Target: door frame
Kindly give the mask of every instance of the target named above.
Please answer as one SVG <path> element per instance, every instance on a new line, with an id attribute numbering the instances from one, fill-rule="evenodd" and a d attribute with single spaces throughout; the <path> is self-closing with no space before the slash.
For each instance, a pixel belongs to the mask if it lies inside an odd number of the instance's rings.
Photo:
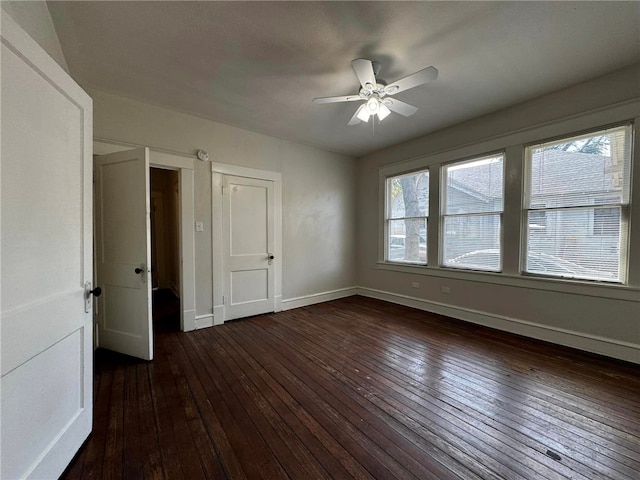
<path id="1" fill-rule="evenodd" d="M 180 325 L 181 331 L 190 331 L 196 329 L 195 268 L 195 237 L 194 228 L 195 222 L 194 199 L 194 158 L 176 153 L 169 153 L 149 148 L 149 158 L 150 168 L 168 169 L 177 171 L 179 175 L 180 216 L 179 221 L 179 248 L 181 257 L 179 273 L 180 277 Z M 94 138 L 94 155 L 103 155 L 142 146 L 129 143 L 124 143 Z"/>
<path id="2" fill-rule="evenodd" d="M 272 181 L 274 189 L 274 250 L 275 259 L 274 280 L 274 312 L 281 311 L 282 291 L 282 173 L 216 162 L 212 162 L 211 166 L 212 176 L 212 259 L 213 281 L 213 325 L 221 325 L 227 320 L 223 296 L 225 289 L 225 284 L 223 250 L 223 196 L 222 192 L 223 178 L 226 175 Z"/>

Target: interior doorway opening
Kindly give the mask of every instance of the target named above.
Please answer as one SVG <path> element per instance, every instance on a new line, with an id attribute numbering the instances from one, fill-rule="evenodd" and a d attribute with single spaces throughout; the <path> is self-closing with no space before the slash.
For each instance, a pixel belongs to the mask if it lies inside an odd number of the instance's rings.
<path id="1" fill-rule="evenodd" d="M 178 171 L 174 170 L 151 167 L 150 172 L 151 243 L 151 256 L 152 300 L 154 332 L 169 331 L 180 331 L 181 292 L 180 265 L 180 180 Z"/>

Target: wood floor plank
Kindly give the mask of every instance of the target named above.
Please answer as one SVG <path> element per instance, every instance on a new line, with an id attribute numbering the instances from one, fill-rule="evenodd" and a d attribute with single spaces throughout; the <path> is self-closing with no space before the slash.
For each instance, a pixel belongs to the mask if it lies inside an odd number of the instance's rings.
<path id="1" fill-rule="evenodd" d="M 155 361 L 145 362 L 98 350 L 94 382 L 94 432 L 61 478 L 72 479 L 136 478 L 153 480 L 194 479 L 434 479 L 453 480 L 516 479 L 637 480 L 640 469 L 640 367 L 396 305 L 361 297 L 350 298 L 227 323 L 219 327 L 186 333 L 170 330 L 178 321 L 176 305 L 165 305 L 155 333 Z"/>
<path id="2" fill-rule="evenodd" d="M 242 348 L 236 350 L 249 368 L 244 370 L 253 380 L 256 385 L 290 428 L 295 432 L 300 442 L 307 446 L 324 468 L 330 474 L 329 478 L 346 478 L 351 477 L 359 479 L 371 478 L 365 472 L 359 469 L 360 466 L 346 450 L 336 448 L 335 441 L 331 436 L 282 386 L 270 375 L 266 374 L 264 364 L 269 363 L 271 359 L 263 360 L 256 358 Z M 220 332 L 231 345 L 240 345 L 234 342 L 235 335 L 231 331 Z M 249 352 L 254 353 L 253 348 Z"/>
<path id="3" fill-rule="evenodd" d="M 136 413 L 138 417 L 140 437 L 140 451 L 141 457 L 137 459 L 133 458 L 132 460 L 141 463 L 143 468 L 143 478 L 146 480 L 160 480 L 164 478 L 164 472 L 163 468 L 154 407 L 152 397 L 149 372 L 149 368 L 145 362 L 140 361 L 136 363 L 136 384 L 138 397 L 137 402 L 138 409 Z"/>
<path id="4" fill-rule="evenodd" d="M 288 478 L 271 450 L 267 441 L 260 435 L 255 433 L 258 431 L 256 424 L 260 419 L 251 417 L 238 400 L 236 394 L 235 381 L 228 382 L 221 370 L 226 368 L 217 349 L 212 349 L 207 339 L 208 332 L 197 332 L 194 338 L 202 355 L 203 366 L 212 380 L 212 386 L 215 386 L 215 392 L 210 390 L 209 395 L 213 394 L 216 405 L 223 413 L 221 421 L 223 427 L 233 439 L 234 444 L 238 445 L 235 449 L 236 455 L 241 458 L 250 478 Z"/>
<path id="5" fill-rule="evenodd" d="M 123 445 L 122 478 L 134 480 L 143 478 L 143 464 L 138 460 L 142 457 L 141 436 L 139 410 L 138 406 L 139 396 L 135 362 L 124 367 L 124 387 L 123 410 Z"/>
<path id="6" fill-rule="evenodd" d="M 488 445 L 495 443 L 495 439 L 484 432 L 479 430 L 466 418 L 459 419 L 451 415 L 448 404 L 442 402 L 438 405 L 427 403 L 415 404 L 416 397 L 409 399 L 401 386 L 398 390 L 400 395 L 395 395 L 394 389 L 396 385 L 391 381 L 386 382 L 387 388 L 381 388 L 386 379 L 379 377 L 377 382 L 372 382 L 370 375 L 374 375 L 373 371 L 368 370 L 364 364 L 358 362 L 352 368 L 342 369 L 345 375 L 353 375 L 353 380 L 360 390 L 367 391 L 372 402 L 382 410 L 387 412 L 392 417 L 402 416 L 406 421 L 419 419 L 418 423 L 412 426 L 421 430 L 427 428 L 432 424 L 436 425 L 441 437 L 450 438 L 450 444 L 456 446 L 459 451 L 467 452 L 479 466 L 485 456 L 478 446 L 483 444 Z M 536 464 L 529 459 L 527 466 L 527 456 L 523 455 L 518 463 L 512 466 L 496 461 L 487 463 L 487 468 L 501 476 L 509 476 L 520 475 L 524 478 L 530 477 L 535 471 L 545 471 L 545 465 Z M 313 342 L 320 333 L 316 332 L 313 336 L 305 340 L 297 338 L 297 343 L 304 345 L 306 352 L 315 352 L 319 359 L 323 356 L 323 351 L 314 347 Z M 462 420 L 466 425 L 465 430 L 467 435 L 461 435 L 457 420 Z M 500 447 L 508 451 L 510 446 L 504 442 Z M 491 446 L 495 456 L 500 450 L 496 447 Z M 429 417 L 419 414 L 426 409 L 429 413 Z M 355 352 L 354 357 L 362 358 L 361 352 Z M 459 437 L 466 437 L 466 441 L 462 442 L 457 441 Z M 307 362 L 318 363 L 309 356 Z M 347 377 L 342 376 L 342 382 Z"/>
<path id="7" fill-rule="evenodd" d="M 448 403 L 454 408 L 461 412 L 476 409 L 483 424 L 491 428 L 499 430 L 503 433 L 509 432 L 509 422 L 504 429 L 502 424 L 483 414 L 482 409 L 477 409 L 481 402 L 477 402 L 475 398 L 466 403 L 460 403 L 461 395 L 464 396 L 466 392 L 463 390 L 458 391 L 453 397 L 451 392 L 458 385 L 451 385 L 451 388 L 447 388 L 445 391 L 449 397 Z M 543 455 L 546 449 L 542 446 L 553 442 L 544 441 L 542 438 L 529 439 L 528 435 L 522 435 L 516 431 L 509 433 L 506 439 L 514 438 L 524 444 L 528 444 L 531 448 L 539 450 L 538 454 Z M 589 478 L 593 478 L 594 475 L 610 475 L 610 468 L 606 467 L 604 472 L 595 472 L 587 467 L 583 468 L 578 463 L 573 466 L 579 473 L 580 471 Z M 350 352 L 349 355 L 360 360 L 360 368 L 365 369 L 362 363 L 367 361 L 367 356 L 366 352 L 360 351 Z M 414 376 L 411 372 L 404 369 L 399 370 L 405 373 L 401 373 L 391 374 L 391 378 L 397 378 L 400 382 L 402 375 L 412 375 L 413 378 L 419 385 L 420 381 L 420 376 Z M 304 330 L 311 330 L 310 339 L 315 340 L 322 336 L 322 332 L 317 331 L 313 331 L 313 325 L 306 325 Z M 618 470 L 629 475 L 634 475 L 630 472 L 638 471 L 634 467 L 629 468 L 624 465 L 620 465 Z M 418 389 L 408 387 L 412 391 L 412 395 L 417 395 L 419 399 L 423 393 Z M 585 452 L 588 455 L 583 459 L 589 461 L 593 455 L 593 451 Z M 494 411 L 494 406 L 488 403 L 486 411 Z M 374 370 L 368 373 L 375 377 L 378 366 Z M 560 447 L 561 451 L 564 449 L 556 443 L 555 448 Z M 455 381 L 458 383 L 463 380 L 461 378 Z M 296 326 L 300 326 L 300 322 L 297 322 Z M 393 388 L 393 379 L 390 384 Z M 528 434 L 534 433 L 531 429 Z M 549 460 L 543 456 L 543 460 Z M 543 441 L 537 443 L 538 439 Z M 385 381 L 384 376 L 381 381 Z M 475 391 L 473 395 L 478 394 Z M 500 418 L 504 418 L 503 414 Z"/>
<path id="8" fill-rule="evenodd" d="M 551 391 L 548 395 L 539 394 L 536 381 L 516 382 L 510 377 L 517 375 L 514 371 L 482 366 L 484 359 L 477 359 L 473 362 L 448 356 L 446 368 L 453 367 L 458 363 L 460 369 L 464 371 L 464 377 L 476 375 L 482 383 L 489 384 L 502 391 L 515 391 L 514 396 L 535 396 L 546 403 L 548 407 L 561 412 L 564 409 L 568 409 L 568 417 L 580 419 L 572 428 L 584 426 L 591 427 L 592 433 L 602 434 L 618 442 L 622 442 L 624 450 L 625 441 L 633 445 L 637 436 L 630 436 L 619 429 L 624 423 L 616 424 L 617 429 L 612 434 L 608 424 L 609 420 L 606 415 L 603 423 L 593 420 L 587 412 L 579 410 L 574 406 L 580 403 L 566 400 L 562 400 L 564 394 L 562 390 Z M 396 353 L 393 346 L 389 346 L 389 350 Z M 522 389 L 519 384 L 527 385 Z M 586 425 L 581 421 L 586 419 Z M 418 354 L 413 354 L 419 358 Z"/>
<path id="9" fill-rule="evenodd" d="M 393 443 L 393 439 L 372 427 L 367 418 L 371 413 L 352 405 L 348 405 L 341 400 L 335 384 L 330 384 L 319 377 L 312 379 L 296 366 L 296 360 L 283 355 L 278 358 L 278 367 L 273 366 L 285 378 L 289 375 L 293 376 L 314 392 L 332 390 L 332 394 L 321 396 L 333 410 L 329 410 L 328 418 L 335 418 L 334 412 L 339 412 L 342 417 L 339 421 L 343 428 L 349 430 L 358 438 L 362 438 L 363 433 L 367 439 L 373 442 L 369 448 L 375 451 L 378 447 L 388 454 L 393 451 L 398 450 L 398 459 L 405 460 L 403 467 L 407 472 L 397 468 L 394 473 L 397 477 L 411 473 L 419 478 L 430 473 L 413 459 L 407 456 L 404 451 L 399 451 L 398 446 Z M 255 332 L 247 331 L 244 335 L 250 339 Z M 366 431 L 360 427 L 364 421 L 367 425 Z M 259 336 L 262 342 L 269 341 L 263 336 Z M 304 398 L 304 391 L 300 390 L 300 399 Z M 276 352 L 275 348 L 269 351 Z M 307 401 L 313 400 L 307 397 Z"/>

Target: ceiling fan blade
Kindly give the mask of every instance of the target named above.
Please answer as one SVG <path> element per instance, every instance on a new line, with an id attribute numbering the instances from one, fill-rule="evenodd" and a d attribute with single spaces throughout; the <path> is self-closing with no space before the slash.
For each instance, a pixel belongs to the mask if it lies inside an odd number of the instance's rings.
<path id="1" fill-rule="evenodd" d="M 348 102 L 357 101 L 363 99 L 358 95 L 352 95 L 348 96 L 323 97 L 314 98 L 312 103 L 321 104 L 329 103 Z"/>
<path id="2" fill-rule="evenodd" d="M 383 104 L 385 105 L 392 111 L 407 117 L 413 115 L 417 111 L 417 107 L 411 105 L 401 101 L 397 100 L 398 99 L 384 98 Z"/>
<path id="3" fill-rule="evenodd" d="M 375 87 L 377 82 L 375 76 L 372 63 L 370 60 L 364 59 L 354 59 L 351 63 L 354 70 L 362 86 L 364 87 L 369 84 Z"/>
<path id="4" fill-rule="evenodd" d="M 434 66 L 430 66 L 412 74 L 386 86 L 384 91 L 388 95 L 392 95 L 418 86 L 434 80 L 438 77 L 438 71 Z"/>
<path id="5" fill-rule="evenodd" d="M 362 104 L 356 111 L 353 116 L 348 123 L 349 126 L 354 125 L 361 123 L 361 121 L 359 117 L 358 119 L 358 114 L 364 109 L 366 104 Z"/>

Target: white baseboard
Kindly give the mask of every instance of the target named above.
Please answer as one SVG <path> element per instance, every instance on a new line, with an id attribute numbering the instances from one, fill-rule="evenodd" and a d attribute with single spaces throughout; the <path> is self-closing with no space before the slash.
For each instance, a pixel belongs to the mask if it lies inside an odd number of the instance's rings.
<path id="1" fill-rule="evenodd" d="M 224 305 L 216 305 L 218 306 L 214 306 L 213 310 L 214 326 L 221 325 L 224 323 L 225 313 Z"/>
<path id="2" fill-rule="evenodd" d="M 193 330 L 197 328 L 195 310 L 184 310 L 182 313 L 183 323 L 182 327 L 185 332 Z"/>
<path id="3" fill-rule="evenodd" d="M 274 312 L 278 312 L 282 311 L 282 296 L 280 295 L 276 295 L 274 301 Z"/>
<path id="4" fill-rule="evenodd" d="M 207 314 L 205 315 L 199 315 L 195 317 L 195 329 L 207 328 L 208 327 L 214 326 L 214 315 L 212 314 Z"/>
<path id="5" fill-rule="evenodd" d="M 356 287 L 349 287 L 347 288 L 339 289 L 335 290 L 288 299 L 281 301 L 281 309 L 284 311 L 311 305 L 350 296 L 356 295 Z"/>
<path id="6" fill-rule="evenodd" d="M 357 287 L 357 295 L 374 298 L 462 320 L 500 330 L 582 350 L 640 364 L 640 345 L 608 338 L 535 323 L 518 319 L 450 305 L 409 296 L 362 287 Z"/>

